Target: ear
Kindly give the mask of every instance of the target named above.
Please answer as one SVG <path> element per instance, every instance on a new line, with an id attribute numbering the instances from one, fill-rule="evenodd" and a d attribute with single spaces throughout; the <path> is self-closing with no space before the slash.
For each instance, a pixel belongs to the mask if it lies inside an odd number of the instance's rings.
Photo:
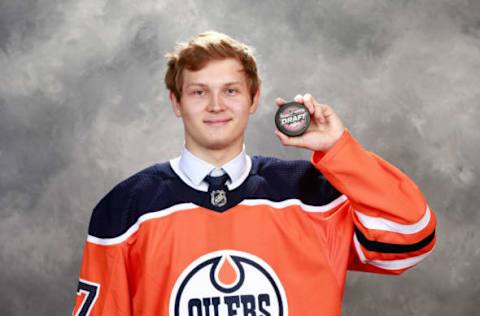
<path id="1" fill-rule="evenodd" d="M 174 112 L 177 117 L 181 117 L 182 116 L 181 112 L 181 108 L 180 103 L 177 99 L 174 93 L 170 90 L 169 91 L 169 97 L 171 104 L 172 108 Z"/>
<path id="2" fill-rule="evenodd" d="M 254 95 L 250 109 L 250 113 L 255 113 L 255 112 L 257 109 L 260 97 L 260 87 L 259 87 Z"/>

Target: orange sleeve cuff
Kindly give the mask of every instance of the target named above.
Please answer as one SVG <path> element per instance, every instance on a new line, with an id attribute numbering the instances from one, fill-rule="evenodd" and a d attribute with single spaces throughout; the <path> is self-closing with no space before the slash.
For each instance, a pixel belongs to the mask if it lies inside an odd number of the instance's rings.
<path id="1" fill-rule="evenodd" d="M 314 151 L 312 154 L 311 158 L 311 162 L 315 165 L 320 164 L 318 163 L 323 163 L 327 160 L 330 160 L 332 156 L 335 156 L 336 154 L 344 145 L 353 140 L 353 136 L 352 136 L 347 128 L 345 128 L 344 132 L 334 145 L 334 146 L 329 149 L 329 150 L 325 152 L 319 151 Z"/>

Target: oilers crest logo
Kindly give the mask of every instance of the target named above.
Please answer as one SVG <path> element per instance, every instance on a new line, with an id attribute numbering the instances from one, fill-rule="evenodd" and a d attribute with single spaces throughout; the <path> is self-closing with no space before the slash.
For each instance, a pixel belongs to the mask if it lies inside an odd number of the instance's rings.
<path id="1" fill-rule="evenodd" d="M 169 304 L 170 316 L 288 316 L 288 307 L 284 288 L 272 268 L 260 258 L 248 253 L 231 250 L 221 250 L 204 255 L 193 262 L 184 270 L 176 282 L 171 295 Z"/>

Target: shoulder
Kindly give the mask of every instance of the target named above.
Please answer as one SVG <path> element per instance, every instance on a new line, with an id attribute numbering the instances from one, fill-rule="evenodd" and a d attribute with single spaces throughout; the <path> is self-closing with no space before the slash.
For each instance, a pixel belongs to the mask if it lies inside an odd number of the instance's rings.
<path id="1" fill-rule="evenodd" d="M 294 170 L 300 170 L 304 172 L 313 167 L 309 161 L 305 160 L 286 160 L 274 157 L 262 156 L 256 155 L 252 157 L 252 171 L 262 174 L 272 172 L 272 170 L 282 171 L 285 170 L 291 171 Z"/>
<path id="2" fill-rule="evenodd" d="M 270 180 L 278 179 L 276 180 L 283 180 L 294 183 L 298 183 L 298 181 L 303 181 L 317 179 L 322 181 L 325 180 L 324 176 L 314 167 L 310 161 L 304 160 L 285 160 L 273 157 L 257 156 L 252 156 L 252 169 L 251 173 Z"/>
<path id="3" fill-rule="evenodd" d="M 250 174 L 252 178 L 261 183 L 260 188 L 263 186 L 266 189 L 260 190 L 277 200 L 281 200 L 293 198 L 299 199 L 308 204 L 317 205 L 322 205 L 331 202 L 342 194 L 334 188 L 328 181 L 321 172 L 317 170 L 311 162 L 306 160 L 285 160 L 273 157 L 252 156 L 252 169 Z"/>
<path id="4" fill-rule="evenodd" d="M 148 167 L 136 173 L 114 186 L 98 203 L 93 210 L 89 227 L 89 235 L 101 238 L 110 238 L 118 236 L 127 230 L 130 226 L 134 224 L 144 211 L 148 210 L 154 199 L 167 194 L 168 187 L 168 183 L 177 177 L 171 169 L 168 163 L 160 163 Z"/>

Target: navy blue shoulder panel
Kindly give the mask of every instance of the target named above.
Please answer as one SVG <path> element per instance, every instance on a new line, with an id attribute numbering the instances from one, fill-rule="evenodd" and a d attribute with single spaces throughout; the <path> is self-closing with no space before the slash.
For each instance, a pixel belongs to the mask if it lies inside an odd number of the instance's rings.
<path id="1" fill-rule="evenodd" d="M 265 199 L 273 201 L 282 201 L 288 199 L 298 199 L 308 205 L 326 205 L 341 195 L 308 160 L 287 161 L 268 157 L 253 156 L 252 161 L 252 168 L 249 175 L 242 185 L 227 193 L 228 203 L 220 209 L 214 209 L 210 203 L 210 197 L 208 193 L 196 190 L 185 184 L 175 173 L 168 162 L 151 166 L 137 173 L 115 186 L 94 208 L 89 227 L 89 234 L 99 238 L 112 238 L 121 235 L 137 222 L 140 216 L 149 212 L 160 211 L 177 204 L 184 203 L 193 203 L 216 212 L 224 212 L 247 199 Z"/>
<path id="2" fill-rule="evenodd" d="M 296 160 L 288 161 L 270 157 L 254 156 L 251 173 L 249 181 L 257 182 L 257 187 L 250 198 L 265 198 L 274 201 L 280 201 L 288 199 L 298 199 L 306 204 L 319 206 L 327 204 L 342 195 L 328 181 L 313 165 L 310 161 L 302 160 Z"/>
<path id="3" fill-rule="evenodd" d="M 169 196 L 168 191 L 170 182 L 178 178 L 171 168 L 168 162 L 151 166 L 131 176 L 117 185 L 104 197 L 100 201 L 94 209 L 91 218 L 89 228 L 89 234 L 101 238 L 110 238 L 119 236 L 123 233 L 137 221 L 140 216 L 148 212 L 166 208 L 176 203 L 172 200 L 173 196 Z"/>

